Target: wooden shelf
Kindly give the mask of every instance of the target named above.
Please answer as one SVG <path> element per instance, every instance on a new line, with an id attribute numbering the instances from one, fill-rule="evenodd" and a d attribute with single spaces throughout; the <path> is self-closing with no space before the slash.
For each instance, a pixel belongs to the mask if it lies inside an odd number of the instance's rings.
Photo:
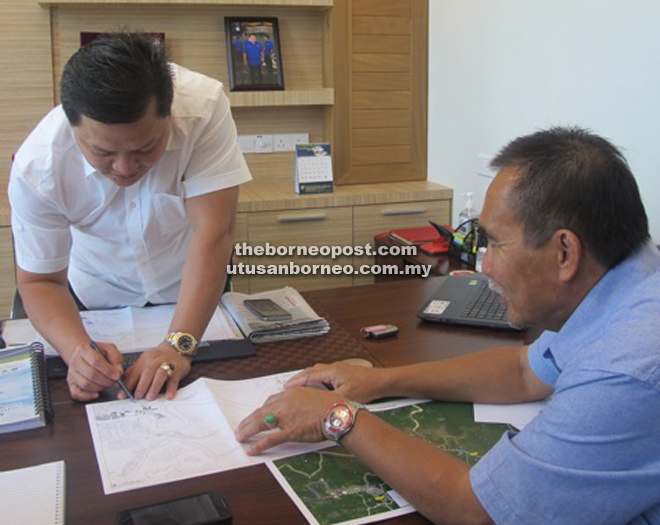
<path id="1" fill-rule="evenodd" d="M 320 88 L 322 89 L 302 90 L 268 91 L 240 92 L 233 92 L 228 94 L 232 107 L 256 107 L 279 106 L 330 105 L 334 105 L 334 89 L 330 88 Z"/>
<path id="2" fill-rule="evenodd" d="M 439 200 L 451 200 L 453 195 L 453 189 L 437 183 L 426 181 L 402 182 L 335 186 L 335 191 L 331 193 L 312 195 L 297 195 L 294 191 L 293 176 L 290 181 L 270 183 L 258 181 L 254 181 L 241 186 L 240 190 L 238 212 L 252 212 L 347 206 L 360 206 L 376 204 L 398 204 L 409 202 Z"/>
<path id="3" fill-rule="evenodd" d="M 253 6 L 294 7 L 310 7 L 329 8 L 333 6 L 333 0 L 40 0 L 38 4 L 45 7 L 61 5 L 86 5 L 103 4 L 107 5 L 118 4 L 145 5 L 165 4 L 172 5 L 213 5 L 244 6 L 248 5 Z"/>

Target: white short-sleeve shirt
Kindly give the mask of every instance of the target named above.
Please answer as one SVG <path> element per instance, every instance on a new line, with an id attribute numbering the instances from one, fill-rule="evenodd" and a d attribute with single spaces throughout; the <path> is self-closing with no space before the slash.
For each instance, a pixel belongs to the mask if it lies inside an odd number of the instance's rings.
<path id="1" fill-rule="evenodd" d="M 235 186 L 251 180 L 251 176 L 237 142 L 237 135 L 228 100 L 220 82 L 173 64 L 174 96 L 171 114 L 171 133 L 165 152 L 156 165 L 133 186 L 118 187 L 88 163 L 77 146 L 71 128 L 61 106 L 55 108 L 40 122 L 17 152 L 12 167 L 9 189 L 16 260 L 19 267 L 32 273 L 53 273 L 68 268 L 69 282 L 80 299 L 90 309 L 177 301 L 188 244 L 192 234 L 184 203 L 185 199 Z"/>

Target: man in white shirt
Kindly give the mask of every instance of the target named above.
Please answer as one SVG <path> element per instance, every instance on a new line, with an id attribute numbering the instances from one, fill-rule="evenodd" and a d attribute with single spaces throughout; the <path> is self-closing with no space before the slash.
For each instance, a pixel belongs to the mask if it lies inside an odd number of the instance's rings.
<path id="1" fill-rule="evenodd" d="M 170 329 L 163 342 L 143 355 L 125 374 L 125 383 L 137 398 L 154 399 L 167 380 L 166 397 L 174 397 L 179 381 L 189 373 L 191 359 L 225 286 L 226 267 L 232 252 L 239 185 L 252 178 L 236 141 L 236 128 L 220 82 L 169 63 L 162 45 L 138 34 L 119 33 L 97 40 L 77 51 L 65 66 L 61 86 L 61 105 L 53 109 L 38 125 L 15 155 L 9 188 L 16 256 L 18 288 L 30 320 L 67 362 L 69 387 L 72 397 L 83 402 L 97 398 L 100 390 L 114 384 L 123 375 L 121 354 L 112 342 L 98 342 L 105 357 L 94 351 L 77 309 L 82 306 L 90 309 L 177 303 Z"/>

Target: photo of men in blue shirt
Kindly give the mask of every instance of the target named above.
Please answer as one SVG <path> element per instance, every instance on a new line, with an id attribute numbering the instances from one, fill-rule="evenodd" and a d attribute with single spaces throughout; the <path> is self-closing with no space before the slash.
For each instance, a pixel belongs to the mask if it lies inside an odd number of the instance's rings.
<path id="1" fill-rule="evenodd" d="M 262 77 L 263 52 L 262 45 L 257 40 L 256 34 L 250 34 L 243 47 L 243 58 L 245 66 L 249 69 L 250 81 L 253 84 L 262 84 Z"/>
<path id="2" fill-rule="evenodd" d="M 230 90 L 283 90 L 284 86 L 280 47 L 279 32 L 276 18 L 259 19 L 255 18 L 233 18 L 227 17 L 225 21 L 227 34 L 226 40 L 230 71 Z"/>
<path id="3" fill-rule="evenodd" d="M 273 75 L 273 53 L 274 45 L 272 40 L 267 36 L 263 36 L 263 52 L 264 62 L 266 66 L 267 72 L 269 75 Z"/>

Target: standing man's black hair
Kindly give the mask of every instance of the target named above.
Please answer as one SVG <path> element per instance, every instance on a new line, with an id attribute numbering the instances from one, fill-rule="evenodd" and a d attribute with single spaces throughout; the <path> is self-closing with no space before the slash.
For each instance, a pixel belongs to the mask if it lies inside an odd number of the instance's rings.
<path id="1" fill-rule="evenodd" d="M 495 168 L 512 167 L 520 170 L 510 198 L 513 212 L 522 223 L 528 241 L 536 248 L 543 246 L 558 229 L 566 228 L 574 232 L 596 260 L 607 268 L 616 266 L 649 239 L 648 220 L 635 179 L 624 157 L 616 147 L 603 138 L 577 127 L 555 127 L 516 139 L 503 148 L 491 163 Z"/>
<path id="2" fill-rule="evenodd" d="M 151 101 L 155 99 L 157 115 L 162 118 L 169 116 L 173 97 L 173 83 L 171 71 L 164 46 L 151 35 L 125 32 L 117 32 L 101 36 L 77 51 L 69 60 L 64 69 L 61 81 L 61 103 L 71 125 L 76 126 L 83 115 L 96 121 L 106 124 L 134 123 L 144 116 Z"/>

